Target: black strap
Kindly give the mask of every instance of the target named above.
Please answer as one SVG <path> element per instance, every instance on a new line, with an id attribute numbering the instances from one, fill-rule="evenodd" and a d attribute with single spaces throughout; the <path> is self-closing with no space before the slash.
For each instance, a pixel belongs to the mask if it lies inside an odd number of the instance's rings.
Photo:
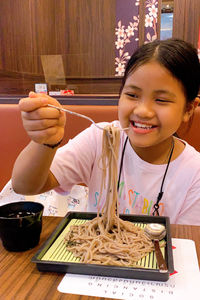
<path id="1" fill-rule="evenodd" d="M 58 143 L 51 145 L 53 144 L 43 144 L 43 145 L 53 149 L 59 146 L 61 143 L 63 139 L 61 139 Z"/>
<path id="2" fill-rule="evenodd" d="M 159 204 L 162 198 L 164 193 L 163 191 L 163 187 L 167 173 L 171 159 L 173 153 L 174 147 L 174 138 L 172 141 L 172 146 L 169 157 L 165 171 L 162 181 L 160 189 L 160 192 L 158 193 L 157 200 L 153 207 L 154 207 L 154 210 L 152 214 L 154 216 L 156 213 L 159 217 Z M 117 187 L 117 191 L 119 191 L 119 187 L 120 183 L 122 170 L 124 157 L 126 147 L 128 139 L 128 136 L 127 136 L 123 147 L 121 159 L 120 166 L 118 181 Z"/>
<path id="3" fill-rule="evenodd" d="M 163 187 L 166 176 L 169 166 L 173 152 L 174 148 L 174 138 L 172 141 L 172 146 L 170 154 L 165 171 L 162 181 L 159 194 L 158 194 L 156 203 L 154 205 L 154 210 L 152 214 L 154 217 L 155 213 L 159 216 L 159 204 L 161 200 L 164 193 L 163 191 Z"/>

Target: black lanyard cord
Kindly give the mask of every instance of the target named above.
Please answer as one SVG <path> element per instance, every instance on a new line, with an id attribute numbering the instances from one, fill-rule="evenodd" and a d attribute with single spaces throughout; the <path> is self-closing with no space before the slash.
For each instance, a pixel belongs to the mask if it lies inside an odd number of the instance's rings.
<path id="1" fill-rule="evenodd" d="M 172 146 L 169 157 L 165 171 L 162 181 L 159 194 L 158 194 L 156 203 L 154 205 L 154 210 L 152 214 L 154 217 L 155 213 L 159 216 L 159 204 L 162 198 L 164 192 L 163 191 L 163 187 L 166 176 L 169 166 L 173 152 L 174 148 L 174 137 L 172 141 Z"/>
<path id="2" fill-rule="evenodd" d="M 172 145 L 169 157 L 165 171 L 162 181 L 160 189 L 160 192 L 158 193 L 157 200 L 153 207 L 154 207 L 154 210 L 152 214 L 154 217 L 155 213 L 159 216 L 159 206 L 160 200 L 161 200 L 164 193 L 163 191 L 163 187 L 167 173 L 171 159 L 173 153 L 174 147 L 174 138 L 172 141 Z M 119 187 L 120 183 L 122 170 L 124 157 L 126 147 L 128 139 L 128 136 L 127 136 L 123 147 L 121 159 L 120 166 L 118 181 L 117 187 L 117 191 L 119 191 Z"/>

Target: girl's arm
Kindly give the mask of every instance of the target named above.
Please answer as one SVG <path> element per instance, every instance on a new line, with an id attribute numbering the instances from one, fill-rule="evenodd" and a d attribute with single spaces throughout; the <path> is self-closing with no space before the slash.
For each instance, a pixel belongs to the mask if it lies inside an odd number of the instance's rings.
<path id="1" fill-rule="evenodd" d="M 19 106 L 22 113 L 22 119 L 24 127 L 32 141 L 28 145 L 20 154 L 17 159 L 13 168 L 12 181 L 13 188 L 15 192 L 23 194 L 38 194 L 58 186 L 58 183 L 56 179 L 50 171 L 50 167 L 53 159 L 56 152 L 57 148 L 51 148 L 43 144 L 55 145 L 62 140 L 64 134 L 65 118 L 65 114 L 53 108 L 47 107 L 48 103 L 59 106 L 60 104 L 54 99 L 46 95 L 38 94 L 31 92 L 28 98 L 20 99 Z"/>
<path id="2" fill-rule="evenodd" d="M 53 174 L 49 171 L 54 156 L 57 149 L 52 149 L 34 142 L 32 140 L 20 154 L 17 159 L 14 166 L 12 176 L 12 184 L 13 188 L 16 193 L 24 194 L 26 195 L 39 194 L 54 188 L 59 185 L 56 179 Z"/>

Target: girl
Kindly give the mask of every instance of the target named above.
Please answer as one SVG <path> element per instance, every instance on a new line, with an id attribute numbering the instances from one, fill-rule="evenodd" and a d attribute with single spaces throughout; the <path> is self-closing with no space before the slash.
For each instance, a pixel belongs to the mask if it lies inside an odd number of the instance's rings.
<path id="1" fill-rule="evenodd" d="M 172 223 L 200 225 L 200 154 L 188 144 L 174 135 L 182 122 L 188 122 L 192 115 L 196 104 L 195 99 L 199 91 L 200 73 L 200 67 L 197 52 L 191 45 L 183 41 L 175 39 L 146 43 L 134 53 L 127 65 L 120 92 L 119 107 L 119 121 L 114 121 L 112 125 L 123 128 L 129 128 L 125 131 L 121 131 L 119 155 L 119 172 L 118 189 L 119 207 L 120 213 L 143 214 L 157 214 L 169 216 Z M 48 103 L 59 106 L 58 102 L 53 98 L 39 94 L 30 93 L 28 98 L 23 99 L 18 103 L 21 110 L 24 127 L 32 140 L 19 156 L 13 170 L 12 182 L 15 192 L 23 194 L 38 194 L 53 188 L 62 193 L 69 192 L 74 184 L 83 183 L 89 187 L 88 211 L 96 211 L 100 190 L 101 169 L 99 163 L 102 146 L 102 131 L 93 125 L 81 133 L 67 144 L 57 150 L 63 135 L 65 120 L 65 115 L 56 109 L 47 107 Z M 101 208 L 105 200 L 106 186 L 101 197 Z M 102 122 L 99 126 L 103 127 L 108 124 Z"/>

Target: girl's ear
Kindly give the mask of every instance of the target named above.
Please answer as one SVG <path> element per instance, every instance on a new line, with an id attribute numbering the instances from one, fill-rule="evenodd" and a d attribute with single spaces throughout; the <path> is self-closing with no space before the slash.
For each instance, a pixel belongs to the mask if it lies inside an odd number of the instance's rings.
<path id="1" fill-rule="evenodd" d="M 191 117 L 193 114 L 196 107 L 200 104 L 199 97 L 196 97 L 194 101 L 190 103 L 187 104 L 186 110 L 183 117 L 183 122 L 188 122 Z"/>

